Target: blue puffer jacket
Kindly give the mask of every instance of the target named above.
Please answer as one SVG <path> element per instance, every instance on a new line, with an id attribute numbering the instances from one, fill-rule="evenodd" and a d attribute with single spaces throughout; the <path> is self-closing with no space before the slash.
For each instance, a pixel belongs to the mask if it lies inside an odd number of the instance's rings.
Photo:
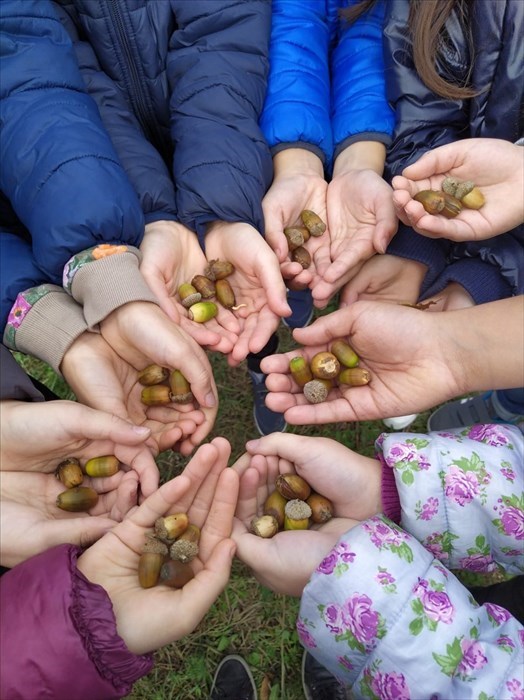
<path id="1" fill-rule="evenodd" d="M 261 120 L 261 125 L 273 153 L 297 144 L 316 153 L 323 161 L 328 169 L 340 151 L 356 140 L 372 140 L 389 144 L 394 124 L 393 113 L 386 102 L 384 68 L 382 48 L 382 29 L 384 5 L 380 3 L 370 12 L 348 28 L 340 19 L 338 13 L 341 8 L 354 4 L 355 0 L 273 0 L 273 10 L 270 51 L 271 59 L 267 98 Z"/>
<path id="2" fill-rule="evenodd" d="M 73 254 L 99 243 L 125 243 L 137 246 L 142 241 L 144 222 L 162 219 L 178 220 L 199 233 L 213 220 L 248 222 L 263 232 L 261 200 L 272 178 L 271 156 L 258 124 L 266 89 L 271 0 L 131 0 L 92 1 L 2 0 L 1 168 L 0 187 L 26 231 L 34 257 L 10 257 L 2 262 L 2 324 L 14 300 L 12 293 L 47 280 L 60 284 L 63 266 Z M 2 228 L 11 231 L 12 213 L 5 201 L 0 213 Z M 26 250 L 25 246 L 9 244 L 7 252 Z"/>
<path id="3" fill-rule="evenodd" d="M 446 23 L 447 46 L 437 65 L 440 74 L 460 84 L 466 79 L 468 69 L 472 65 L 471 83 L 478 94 L 470 99 L 452 100 L 439 97 L 426 87 L 417 75 L 413 64 L 411 47 L 407 31 L 409 3 L 404 0 L 381 0 L 386 6 L 384 30 L 384 42 L 388 98 L 396 113 L 396 125 L 393 142 L 388 152 L 385 176 L 392 177 L 427 151 L 462 138 L 499 138 L 514 142 L 524 135 L 524 66 L 522 36 L 524 32 L 524 2 L 520 0 L 476 0 L 468 5 L 467 28 L 471 33 L 473 55 L 470 55 L 464 21 L 455 10 Z M 524 293 L 524 225 L 496 238 L 485 241 L 456 244 L 441 239 L 435 240 L 421 236 L 401 224 L 387 252 L 427 264 L 428 270 L 423 288 L 423 298 L 437 294 L 451 282 L 457 282 L 466 288 L 477 304 L 513 295 Z"/>

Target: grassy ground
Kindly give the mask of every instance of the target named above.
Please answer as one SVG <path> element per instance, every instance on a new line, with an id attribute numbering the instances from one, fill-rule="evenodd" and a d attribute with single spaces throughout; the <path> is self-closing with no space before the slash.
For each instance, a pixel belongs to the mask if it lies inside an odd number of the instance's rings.
<path id="1" fill-rule="evenodd" d="M 215 668 L 224 654 L 237 653 L 245 657 L 251 665 L 258 688 L 260 700 L 303 700 L 300 671 L 302 652 L 295 629 L 298 599 L 276 595 L 261 586 L 240 562 L 235 562 L 230 583 L 198 628 L 185 639 L 162 648 L 156 654 L 156 664 L 151 674 L 136 683 L 127 700 L 197 700 L 207 698 Z M 210 356 L 219 392 L 220 407 L 216 424 L 209 439 L 219 435 L 227 437 L 232 446 L 232 460 L 243 454 L 245 441 L 257 436 L 252 419 L 252 397 L 249 378 L 244 364 L 232 370 L 221 356 L 214 354 Z M 384 428 L 381 422 L 341 423 L 324 426 L 290 427 L 290 431 L 302 434 L 330 437 L 361 453 L 372 455 L 374 440 Z M 69 397 L 66 386 L 44 366 L 23 359 L 26 369 L 64 398 Z M 158 461 L 163 481 L 181 472 L 186 462 L 180 455 L 167 451 L 159 456 Z M 282 352 L 295 346 L 289 331 L 282 326 L 280 330 Z M 427 414 L 422 414 L 410 430 L 425 432 Z"/>

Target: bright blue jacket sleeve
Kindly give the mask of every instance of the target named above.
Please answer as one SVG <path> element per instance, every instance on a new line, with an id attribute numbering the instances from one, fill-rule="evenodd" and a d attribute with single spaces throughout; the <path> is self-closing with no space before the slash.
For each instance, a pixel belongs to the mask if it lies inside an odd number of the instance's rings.
<path id="1" fill-rule="evenodd" d="M 330 161 L 332 153 L 332 135 L 330 113 L 329 51 L 330 35 L 326 0 L 273 0 L 272 22 L 270 48 L 270 69 L 267 94 L 261 121 L 261 125 L 267 140 L 274 153 L 284 147 L 298 143 L 309 148 L 326 162 Z"/>
<path id="2" fill-rule="evenodd" d="M 138 245 L 143 234 L 144 220 L 136 194 L 130 184 L 101 121 L 95 103 L 86 93 L 69 37 L 58 20 L 52 4 L 44 0 L 3 0 L 2 5 L 0 47 L 2 74 L 0 89 L 0 114 L 2 126 L 0 188 L 10 201 L 17 215 L 31 235 L 35 261 L 49 281 L 60 284 L 64 265 L 72 255 L 98 243 L 123 243 Z"/>

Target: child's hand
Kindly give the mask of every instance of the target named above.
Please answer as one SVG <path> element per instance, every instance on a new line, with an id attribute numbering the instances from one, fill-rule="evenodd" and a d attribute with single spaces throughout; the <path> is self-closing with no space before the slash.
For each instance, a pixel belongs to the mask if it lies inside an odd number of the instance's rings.
<path id="1" fill-rule="evenodd" d="M 225 587 L 229 578 L 234 547 L 230 537 L 238 492 L 238 475 L 226 466 L 230 451 L 229 443 L 222 438 L 217 438 L 198 450 L 181 475 L 163 485 L 126 519 L 83 553 L 78 560 L 78 569 L 92 582 L 101 585 L 111 598 L 119 635 L 134 654 L 145 654 L 181 638 L 193 631 Z M 181 589 L 175 590 L 163 585 L 143 590 L 138 581 L 138 561 L 148 532 L 152 532 L 154 523 L 157 518 L 173 512 L 187 512 L 190 522 L 201 528 L 198 557 L 190 563 L 196 576 Z"/>
<path id="2" fill-rule="evenodd" d="M 241 457 L 233 467 L 241 476 L 239 499 L 236 514 L 233 536 L 237 544 L 237 556 L 252 569 L 255 576 L 261 583 L 277 593 L 300 596 L 312 573 L 333 547 L 342 534 L 358 523 L 354 520 L 345 517 L 337 512 L 338 505 L 334 504 L 335 517 L 322 525 L 313 525 L 310 530 L 292 531 L 281 531 L 268 540 L 250 533 L 250 523 L 255 516 L 262 514 L 263 504 L 270 493 L 274 490 L 276 479 L 281 472 L 294 472 L 292 463 L 284 458 L 264 457 L 259 453 L 254 456 L 247 454 Z M 275 451 L 269 446 L 274 437 L 276 442 L 280 442 L 276 435 L 255 442 L 267 445 L 268 451 Z M 303 444 L 299 450 L 303 451 Z"/>
<path id="3" fill-rule="evenodd" d="M 104 478 L 85 477 L 82 485 L 92 487 L 100 496 L 95 507 L 88 512 L 67 512 L 56 505 L 56 497 L 65 490 L 65 486 L 52 474 L 21 472 L 2 472 L 0 483 L 1 505 L 0 546 L 2 566 L 12 567 L 35 555 L 59 544 L 68 543 L 86 546 L 97 540 L 116 525 L 137 502 L 138 477 L 135 472 L 120 471 L 110 477 Z"/>

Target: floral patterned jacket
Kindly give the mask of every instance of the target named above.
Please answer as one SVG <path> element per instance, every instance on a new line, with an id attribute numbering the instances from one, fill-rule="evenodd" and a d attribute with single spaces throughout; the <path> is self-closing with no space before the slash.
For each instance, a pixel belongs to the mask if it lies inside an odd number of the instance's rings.
<path id="1" fill-rule="evenodd" d="M 524 698 L 524 628 L 505 609 L 490 603 L 480 606 L 449 569 L 485 572 L 521 573 L 524 569 L 523 435 L 514 427 L 497 425 L 476 426 L 464 430 L 426 435 L 403 433 L 381 436 L 377 442 L 380 457 L 394 472 L 402 509 L 401 528 L 381 514 L 371 518 L 344 535 L 314 573 L 303 594 L 297 626 L 302 643 L 327 668 L 352 689 L 355 698 L 378 698 L 386 700 L 459 699 L 495 700 Z"/>

